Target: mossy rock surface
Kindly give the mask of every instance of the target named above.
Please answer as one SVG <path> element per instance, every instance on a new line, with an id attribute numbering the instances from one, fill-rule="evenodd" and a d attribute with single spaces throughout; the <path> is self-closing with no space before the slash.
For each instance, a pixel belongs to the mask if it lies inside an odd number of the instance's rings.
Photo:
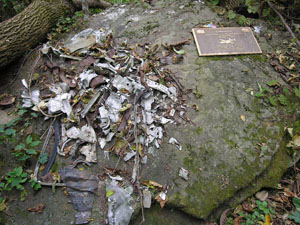
<path id="1" fill-rule="evenodd" d="M 252 88 L 255 94 L 258 90 L 258 83 L 264 86 L 267 81 L 275 79 L 280 80 L 279 76 L 269 64 L 267 53 L 283 47 L 279 45 L 280 39 L 285 38 L 286 34 L 274 34 L 271 42 L 256 34 L 259 43 L 264 53 L 263 55 L 199 57 L 191 33 L 192 28 L 209 23 L 220 24 L 227 26 L 238 26 L 234 23 L 216 15 L 209 7 L 195 1 L 158 1 L 151 7 L 133 5 L 120 8 L 111 9 L 94 18 L 90 23 L 92 27 L 108 29 L 112 31 L 116 39 L 120 42 L 126 40 L 131 44 L 148 42 L 154 44 L 174 43 L 187 39 L 191 40 L 190 44 L 182 46 L 185 52 L 183 63 L 168 66 L 175 74 L 185 87 L 198 91 L 203 96 L 198 99 L 193 94 L 188 96 L 188 106 L 197 105 L 200 111 L 188 110 L 188 115 L 193 123 L 183 123 L 178 126 L 168 126 L 166 132 L 168 137 L 175 137 L 183 147 L 181 152 L 174 146 L 167 144 L 167 138 L 163 145 L 142 169 L 142 179 L 154 180 L 160 183 L 169 185 L 169 206 L 175 207 L 197 218 L 204 219 L 218 216 L 223 209 L 234 206 L 239 202 L 264 187 L 274 187 L 286 169 L 291 164 L 291 159 L 286 152 L 283 136 L 285 126 L 293 122 L 288 117 L 292 114 L 297 114 L 298 100 L 285 107 L 273 107 L 246 91 Z M 181 166 L 189 171 L 189 180 L 185 181 L 177 175 Z M 253 19 L 252 24 L 262 26 L 262 32 L 273 33 L 262 21 Z M 258 144 L 265 143 L 269 148 L 263 155 Z M 240 118 L 243 114 L 245 121 Z"/>

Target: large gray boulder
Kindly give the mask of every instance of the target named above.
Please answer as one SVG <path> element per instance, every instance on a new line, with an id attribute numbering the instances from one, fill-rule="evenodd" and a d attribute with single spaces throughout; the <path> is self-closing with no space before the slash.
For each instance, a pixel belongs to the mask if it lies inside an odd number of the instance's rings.
<path id="1" fill-rule="evenodd" d="M 185 55 L 182 63 L 168 66 L 176 75 L 185 87 L 195 90 L 201 94 L 202 98 L 197 98 L 192 94 L 187 97 L 189 106 L 196 104 L 199 108 L 199 112 L 189 108 L 188 113 L 192 123 L 183 123 L 178 126 L 167 126 L 166 132 L 168 137 L 175 137 L 183 147 L 181 152 L 173 145 L 168 144 L 168 138 L 164 142 L 163 147 L 155 153 L 148 164 L 142 167 L 141 175 L 143 180 L 153 180 L 159 183 L 169 185 L 169 200 L 167 204 L 200 219 L 216 218 L 224 209 L 232 207 L 257 191 L 264 187 L 274 187 L 284 172 L 291 164 L 291 159 L 288 155 L 283 141 L 284 127 L 292 123 L 289 115 L 298 113 L 299 101 L 292 102 L 287 106 L 272 107 L 261 99 L 254 96 L 258 89 L 258 83 L 264 86 L 267 81 L 275 79 L 281 81 L 280 77 L 269 64 L 267 54 L 280 48 L 281 40 L 286 34 L 275 33 L 261 21 L 252 21 L 253 25 L 262 26 L 261 33 L 273 33 L 273 39 L 268 41 L 256 32 L 257 39 L 263 51 L 262 55 L 231 56 L 221 57 L 199 57 L 191 33 L 192 28 L 209 23 L 220 24 L 227 26 L 239 26 L 232 21 L 228 21 L 223 17 L 218 16 L 211 8 L 197 1 L 161 1 L 150 7 L 132 5 L 110 9 L 92 19 L 90 26 L 95 29 L 111 30 L 118 42 L 126 40 L 131 44 L 146 42 L 157 44 L 174 43 L 187 39 L 191 40 L 190 44 L 184 46 Z M 180 168 L 186 168 L 189 172 L 188 182 L 178 176 Z M 263 143 L 267 146 L 267 150 L 263 154 L 259 145 Z"/>
<path id="2" fill-rule="evenodd" d="M 141 42 L 160 45 L 189 39 L 190 43 L 183 46 L 184 54 L 183 62 L 167 66 L 187 89 L 192 89 L 198 96 L 191 94 L 185 96 L 188 107 L 187 113 L 191 123 L 182 121 L 179 125 L 167 125 L 164 142 L 160 149 L 148 155 L 148 163 L 141 166 L 141 180 L 152 180 L 161 184 L 169 184 L 167 206 L 162 211 L 157 205 L 146 211 L 146 224 L 173 225 L 186 224 L 201 224 L 202 220 L 218 219 L 222 211 L 235 206 L 242 201 L 264 187 L 274 187 L 288 167 L 292 165 L 293 160 L 287 153 L 284 131 L 284 126 L 290 126 L 299 115 L 299 101 L 288 94 L 288 105 L 274 107 L 262 99 L 255 97 L 259 84 L 265 87 L 267 81 L 276 80 L 284 84 L 280 77 L 269 64 L 268 53 L 287 48 L 282 40 L 289 39 L 288 33 L 276 32 L 261 20 L 252 20 L 252 25 L 261 27 L 261 34 L 255 34 L 263 52 L 262 55 L 228 56 L 222 57 L 199 57 L 191 32 L 192 28 L 210 23 L 226 26 L 240 26 L 216 14 L 213 9 L 198 1 L 179 1 L 165 0 L 155 2 L 153 7 L 143 4 L 115 6 L 91 18 L 85 27 L 96 29 L 102 28 L 107 33 L 111 31 L 116 41 L 120 43 L 126 40 L 131 46 Z M 71 205 L 67 205 L 67 198 L 60 189 L 55 195 L 50 194 L 50 189 L 43 188 L 37 195 L 21 203 L 15 202 L 11 208 L 16 216 L 9 219 L 11 224 L 70 224 L 75 212 Z M 117 168 L 132 173 L 133 160 L 125 163 L 112 153 L 109 160 L 105 158 L 102 150 L 97 150 L 98 163 L 88 169 L 95 174 L 103 174 L 103 167 Z M 91 224 L 103 224 L 107 215 L 105 182 L 101 181 L 99 186 L 93 207 Z M 25 209 L 41 201 L 47 206 L 43 214 L 29 215 Z M 182 147 L 181 151 L 168 143 L 170 137 L 176 138 Z M 189 171 L 188 181 L 179 177 L 180 167 Z M 60 157 L 56 163 L 58 167 L 66 165 L 66 159 Z M 264 34 L 272 34 L 272 40 L 265 39 Z M 186 218 L 186 213 L 198 219 Z M 198 111 L 192 109 L 193 104 L 199 107 Z M 130 224 L 139 224 L 139 218 Z M 267 146 L 262 152 L 260 144 Z M 176 209 L 168 210 L 169 206 Z"/>

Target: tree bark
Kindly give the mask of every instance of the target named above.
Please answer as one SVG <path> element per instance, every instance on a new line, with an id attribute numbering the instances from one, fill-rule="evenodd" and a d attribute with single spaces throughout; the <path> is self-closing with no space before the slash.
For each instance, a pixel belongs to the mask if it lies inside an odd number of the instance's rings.
<path id="1" fill-rule="evenodd" d="M 73 8 L 71 4 L 66 0 L 36 0 L 23 10 L 23 11 L 12 18 L 7 20 L 0 23 L 0 68 L 3 68 L 29 50 L 34 46 L 36 46 L 39 42 L 43 41 L 46 35 L 50 30 L 57 22 L 59 18 L 65 15 L 70 12 Z"/>

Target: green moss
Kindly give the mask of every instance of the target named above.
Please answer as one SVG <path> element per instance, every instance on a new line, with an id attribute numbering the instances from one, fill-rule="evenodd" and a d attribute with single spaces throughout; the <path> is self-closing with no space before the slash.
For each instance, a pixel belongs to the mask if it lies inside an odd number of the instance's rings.
<path id="1" fill-rule="evenodd" d="M 54 173 L 58 172 L 59 166 L 59 164 L 55 161 L 52 166 L 51 168 L 51 172 L 55 172 Z"/>
<path id="2" fill-rule="evenodd" d="M 16 207 L 14 211 L 15 216 L 19 217 L 28 218 L 29 213 L 28 212 L 26 209 L 22 209 L 18 207 Z"/>
<path id="3" fill-rule="evenodd" d="M 127 31 L 127 30 L 123 32 L 120 36 L 121 37 L 133 38 L 137 36 L 137 35 L 136 31 Z"/>
<path id="4" fill-rule="evenodd" d="M 159 27 L 159 23 L 157 22 L 150 22 L 150 21 L 146 23 L 148 24 L 143 27 L 143 31 L 148 33 L 154 29 L 158 27 Z"/>
<path id="5" fill-rule="evenodd" d="M 249 157 L 241 158 L 240 168 L 223 163 L 216 165 L 216 171 L 222 171 L 222 174 L 215 174 L 215 172 L 209 172 L 210 176 L 203 176 L 199 169 L 203 164 L 207 155 L 214 154 L 211 143 L 205 143 L 206 148 L 198 148 L 197 152 L 191 145 L 189 151 L 189 156 L 184 159 L 184 165 L 197 177 L 194 183 L 191 183 L 185 190 L 185 192 L 178 192 L 173 195 L 169 202 L 170 205 L 175 205 L 180 208 L 185 212 L 199 218 L 206 218 L 210 213 L 218 211 L 220 205 L 229 204 L 233 207 L 241 201 L 240 197 L 245 198 L 259 190 L 262 187 L 272 187 L 277 183 L 285 170 L 287 165 L 290 160 L 285 148 L 285 144 L 282 144 L 273 157 L 272 161 L 268 160 L 260 160 L 259 155 L 259 149 L 255 149 L 257 143 L 268 143 L 268 140 L 280 140 L 283 135 L 283 129 L 272 131 L 267 123 L 260 123 L 258 126 L 253 123 L 247 127 L 250 129 L 248 139 L 252 144 L 253 148 L 248 148 L 242 151 L 246 154 L 259 159 L 250 163 L 246 159 Z M 229 138 L 224 140 L 231 148 L 236 148 L 237 144 Z M 275 143 L 269 145 L 269 149 L 276 149 Z M 283 127 L 280 123 L 271 125 L 274 127 Z M 220 216 L 221 210 L 216 214 L 210 216 L 214 217 Z M 242 195 L 235 193 L 242 192 Z M 236 172 L 240 169 L 240 173 Z M 259 171 L 263 171 L 261 175 Z M 239 186 L 239 190 L 235 189 Z M 227 186 L 226 182 L 230 183 Z"/>
<path id="6" fill-rule="evenodd" d="M 204 179 L 199 176 L 196 182 L 186 188 L 186 193 L 175 193 L 170 200 L 170 204 L 178 206 L 185 212 L 199 218 L 206 218 L 210 213 L 215 211 L 218 207 L 228 201 L 233 208 L 241 200 L 237 197 L 233 197 L 237 191 L 235 187 L 238 186 L 243 188 L 238 192 L 243 192 L 243 196 L 248 196 L 257 191 L 262 187 L 272 187 L 278 182 L 284 171 L 289 160 L 283 145 L 276 154 L 272 162 L 272 165 L 276 165 L 275 168 L 271 166 L 267 168 L 267 172 L 260 176 L 257 176 L 257 171 L 262 165 L 258 159 L 256 163 L 247 164 L 249 162 L 244 161 L 241 166 L 241 174 L 236 173 L 236 168 L 232 168 L 228 170 L 228 175 L 233 174 L 237 174 L 233 177 L 229 177 L 230 186 L 222 185 L 223 180 L 219 176 L 209 179 L 211 180 Z M 227 170 L 221 165 L 218 167 L 223 167 L 222 171 Z M 241 175 L 243 174 L 247 174 L 247 176 Z M 235 196 L 241 196 L 239 194 Z"/>
<path id="7" fill-rule="evenodd" d="M 267 62 L 268 58 L 266 55 L 260 54 L 262 55 L 249 55 L 248 57 L 252 59 L 253 59 L 254 62 Z"/>
<path id="8" fill-rule="evenodd" d="M 243 59 L 249 58 L 253 60 L 255 62 L 266 62 L 268 59 L 266 55 L 236 55 L 232 56 L 213 56 L 203 57 L 208 61 L 221 61 L 219 60 L 226 61 L 232 61 L 236 59 L 241 60 L 245 60 Z"/>
<path id="9" fill-rule="evenodd" d="M 201 127 L 197 127 L 194 131 L 198 136 L 202 133 L 203 129 Z"/>
<path id="10" fill-rule="evenodd" d="M 237 143 L 236 143 L 228 138 L 224 138 L 225 143 L 231 147 L 231 149 L 233 149 L 237 147 Z"/>
<path id="11" fill-rule="evenodd" d="M 208 60 L 206 61 L 221 61 L 219 60 L 226 61 L 233 61 L 235 58 L 235 56 L 209 56 L 204 58 Z"/>
<path id="12" fill-rule="evenodd" d="M 190 156 L 184 158 L 184 165 L 190 172 L 195 173 L 197 172 L 199 168 L 198 163 L 193 160 L 195 158 L 199 157 L 199 152 L 193 150 L 191 145 L 189 143 L 186 147 L 188 151 L 188 155 Z"/>

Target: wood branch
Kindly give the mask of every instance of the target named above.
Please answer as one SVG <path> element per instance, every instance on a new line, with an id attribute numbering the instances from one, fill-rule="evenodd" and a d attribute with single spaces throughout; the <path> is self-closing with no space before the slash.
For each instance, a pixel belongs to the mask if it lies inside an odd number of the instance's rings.
<path id="1" fill-rule="evenodd" d="M 295 42 L 298 48 L 300 49 L 300 41 L 299 41 L 294 33 L 286 22 L 282 15 L 281 14 L 273 5 L 270 1 L 267 1 L 267 2 L 269 6 L 280 18 L 285 27 L 291 35 L 293 38 L 294 40 L 295 38 Z"/>
<path id="2" fill-rule="evenodd" d="M 20 13 L 12 18 L 7 20 L 0 23 L 0 68 L 3 68 L 21 56 L 39 43 L 45 39 L 46 35 L 62 16 L 66 15 L 72 8 L 71 4 L 66 0 L 37 0 L 32 3 Z"/>

